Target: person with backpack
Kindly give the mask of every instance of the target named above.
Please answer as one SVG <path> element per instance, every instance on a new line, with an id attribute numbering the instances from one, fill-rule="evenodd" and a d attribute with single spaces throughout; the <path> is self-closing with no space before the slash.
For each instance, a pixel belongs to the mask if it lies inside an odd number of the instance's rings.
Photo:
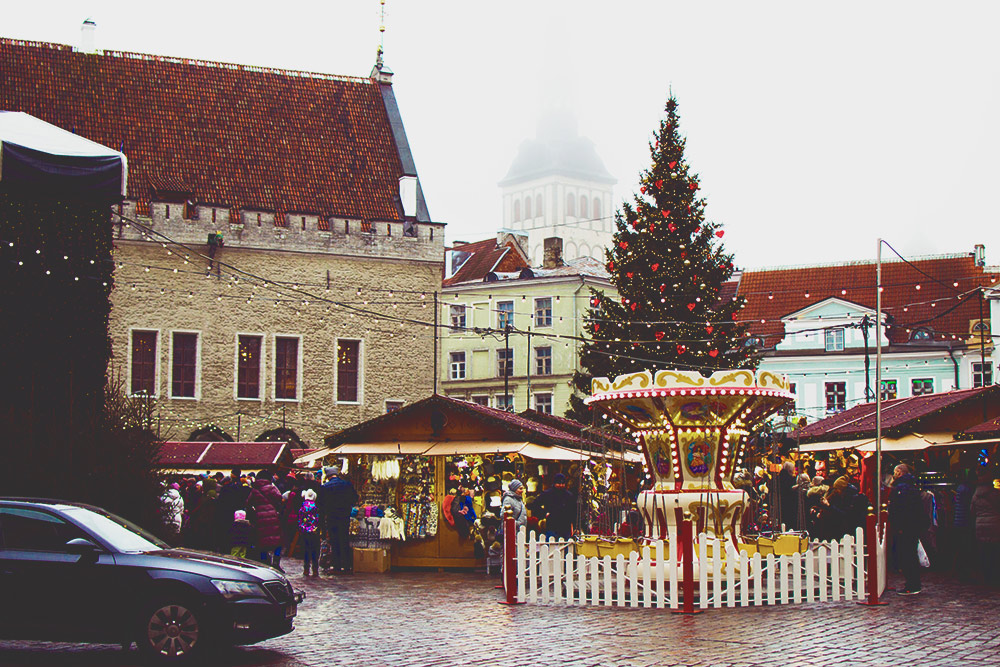
<path id="1" fill-rule="evenodd" d="M 298 530 L 303 542 L 303 576 L 310 576 L 310 566 L 311 568 L 311 576 L 319 576 L 320 529 L 319 512 L 316 504 L 317 494 L 313 489 L 306 489 L 301 492 L 301 504 L 296 514 L 298 522 Z"/>

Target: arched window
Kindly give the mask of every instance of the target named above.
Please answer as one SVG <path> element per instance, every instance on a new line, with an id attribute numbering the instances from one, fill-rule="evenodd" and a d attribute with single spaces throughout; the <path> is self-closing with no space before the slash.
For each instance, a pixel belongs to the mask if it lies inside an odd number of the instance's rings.
<path id="1" fill-rule="evenodd" d="M 520 221 L 520 200 L 515 200 L 513 206 L 513 221 L 516 222 Z"/>
<path id="2" fill-rule="evenodd" d="M 531 199 L 530 195 L 525 198 L 524 203 L 524 215 L 526 221 L 532 218 L 531 205 Z"/>
<path id="3" fill-rule="evenodd" d="M 584 218 L 588 217 L 588 204 L 586 196 L 582 195 L 580 197 L 580 208 L 579 217 Z"/>
<path id="4" fill-rule="evenodd" d="M 541 194 L 536 195 L 535 216 L 542 217 L 543 215 L 543 198 Z"/>
<path id="5" fill-rule="evenodd" d="M 581 244 L 579 251 L 579 257 L 587 257 L 591 255 L 591 248 L 586 244 Z"/>
<path id="6" fill-rule="evenodd" d="M 575 216 L 575 199 L 573 194 L 567 195 L 567 199 L 566 216 Z"/>
<path id="7" fill-rule="evenodd" d="M 592 217 L 596 219 L 601 217 L 602 213 L 602 208 L 600 199 L 596 196 L 593 201 Z M 595 229 L 599 229 L 599 227 L 595 227 Z"/>

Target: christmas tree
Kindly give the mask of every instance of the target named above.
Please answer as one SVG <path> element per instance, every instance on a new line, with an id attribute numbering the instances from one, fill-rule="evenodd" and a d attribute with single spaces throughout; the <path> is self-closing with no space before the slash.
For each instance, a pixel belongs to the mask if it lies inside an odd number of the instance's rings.
<path id="1" fill-rule="evenodd" d="M 581 348 L 581 369 L 573 379 L 580 394 L 589 395 L 591 377 L 611 377 L 644 370 L 697 370 L 708 376 L 717 369 L 756 368 L 754 349 L 744 345 L 747 326 L 736 321 L 744 298 L 721 295 L 722 287 L 734 272 L 733 256 L 725 252 L 721 239 L 725 233 L 719 224 L 705 220 L 705 200 L 698 197 L 698 176 L 691 172 L 684 158 L 685 140 L 678 131 L 677 100 L 671 95 L 666 105 L 666 115 L 650 147 L 652 166 L 641 174 L 639 192 L 616 213 L 617 230 L 611 248 L 606 251 L 607 268 L 619 295 L 617 300 L 598 290 L 592 290 L 588 324 L 592 339 Z M 580 396 L 574 396 L 569 416 L 588 423 L 592 420 Z"/>

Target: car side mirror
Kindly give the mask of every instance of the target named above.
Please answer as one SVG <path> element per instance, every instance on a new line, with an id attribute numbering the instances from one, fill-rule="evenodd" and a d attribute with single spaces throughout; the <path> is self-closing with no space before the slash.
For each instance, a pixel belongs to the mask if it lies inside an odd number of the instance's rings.
<path id="1" fill-rule="evenodd" d="M 102 548 L 90 540 L 83 538 L 74 538 L 66 543 L 65 547 L 68 553 L 84 556 L 96 556 L 104 551 Z"/>

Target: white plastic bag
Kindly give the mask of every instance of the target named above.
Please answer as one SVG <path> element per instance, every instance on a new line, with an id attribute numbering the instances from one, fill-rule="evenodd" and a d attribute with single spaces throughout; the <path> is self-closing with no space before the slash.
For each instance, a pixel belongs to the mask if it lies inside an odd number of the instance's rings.
<path id="1" fill-rule="evenodd" d="M 926 568 L 930 568 L 930 563 L 929 558 L 921 542 L 918 539 L 917 548 L 918 560 L 921 567 Z"/>

